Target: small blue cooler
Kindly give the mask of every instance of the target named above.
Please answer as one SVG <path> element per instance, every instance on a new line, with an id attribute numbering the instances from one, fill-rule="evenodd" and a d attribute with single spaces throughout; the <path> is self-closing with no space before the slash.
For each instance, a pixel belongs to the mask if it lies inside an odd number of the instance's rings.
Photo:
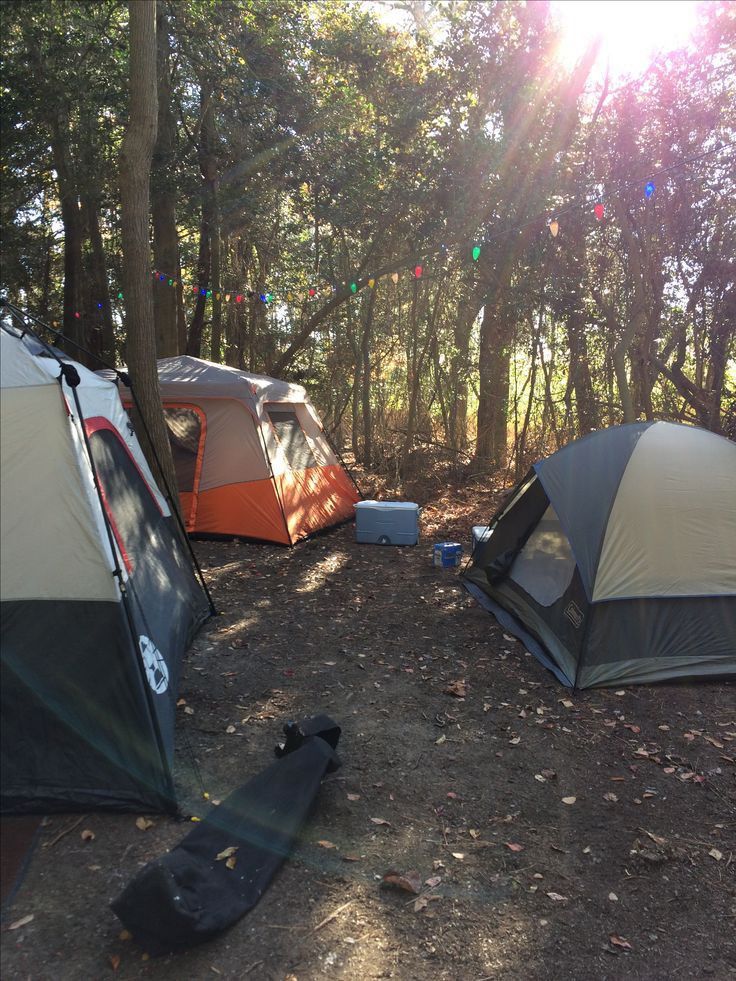
<path id="1" fill-rule="evenodd" d="M 433 563 L 435 567 L 448 568 L 454 568 L 460 565 L 462 558 L 463 548 L 460 543 L 450 542 L 445 542 L 441 543 L 435 543 L 433 551 Z"/>

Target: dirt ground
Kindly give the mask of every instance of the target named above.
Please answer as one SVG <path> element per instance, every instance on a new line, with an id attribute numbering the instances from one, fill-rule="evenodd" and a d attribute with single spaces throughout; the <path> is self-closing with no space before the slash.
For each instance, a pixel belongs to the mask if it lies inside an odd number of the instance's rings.
<path id="1" fill-rule="evenodd" d="M 186 954 L 152 959 L 122 932 L 108 905 L 143 864 L 176 843 L 191 825 L 154 815 L 145 831 L 136 825 L 137 815 L 58 815 L 46 820 L 28 872 L 2 925 L 3 979 L 264 979 L 270 981 L 323 979 L 641 979 L 736 978 L 736 691 L 723 683 L 668 685 L 570 694 L 461 590 L 455 573 L 431 566 L 431 542 L 456 538 L 468 545 L 469 527 L 491 512 L 491 497 L 437 490 L 423 513 L 423 541 L 413 549 L 356 545 L 351 524 L 291 549 L 234 542 L 195 545 L 221 615 L 204 626 L 188 657 L 180 694 L 177 761 L 184 805 L 190 814 L 205 813 L 199 778 L 212 799 L 221 798 L 271 761 L 283 722 L 324 710 L 342 726 L 342 769 L 327 777 L 298 846 L 257 907 L 219 938 Z M 390 871 L 418 873 L 421 895 L 382 885 L 382 876 Z"/>

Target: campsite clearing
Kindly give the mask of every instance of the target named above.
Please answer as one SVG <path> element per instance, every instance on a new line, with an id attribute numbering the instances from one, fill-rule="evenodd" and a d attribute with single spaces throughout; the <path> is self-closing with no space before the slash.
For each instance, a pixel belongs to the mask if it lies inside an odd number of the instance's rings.
<path id="1" fill-rule="evenodd" d="M 203 813 L 196 768 L 211 799 L 218 800 L 269 762 L 283 722 L 324 709 L 343 727 L 340 751 L 344 767 L 326 780 L 300 845 L 257 907 L 222 937 L 186 954 L 153 960 L 126 938 L 108 905 L 142 864 L 179 840 L 189 827 L 158 815 L 87 815 L 79 826 L 59 837 L 77 817 L 56 815 L 45 823 L 27 875 L 3 921 L 2 975 L 9 978 L 251 978 L 266 979 L 371 978 L 496 979 L 728 978 L 736 972 L 736 766 L 736 712 L 733 687 L 716 682 L 568 692 L 461 589 L 455 572 L 431 565 L 432 542 L 448 537 L 467 542 L 469 527 L 491 511 L 492 500 L 465 492 L 466 504 L 450 512 L 439 498 L 425 504 L 422 542 L 413 549 L 356 545 L 350 524 L 293 548 L 228 542 L 195 544 L 221 615 L 205 625 L 185 663 L 177 728 L 177 760 L 183 798 L 194 813 Z M 389 871 L 414 887 L 381 884 Z"/>

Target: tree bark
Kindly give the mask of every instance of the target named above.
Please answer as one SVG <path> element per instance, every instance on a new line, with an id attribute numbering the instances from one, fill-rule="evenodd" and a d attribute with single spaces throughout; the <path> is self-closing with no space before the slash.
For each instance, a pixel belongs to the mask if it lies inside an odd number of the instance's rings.
<path id="1" fill-rule="evenodd" d="M 171 490 L 170 507 L 179 510 L 176 477 L 161 402 L 156 361 L 156 349 L 151 282 L 151 263 L 149 233 L 149 187 L 152 157 L 156 137 L 157 121 L 155 0 L 129 0 L 130 70 L 130 112 L 120 154 L 121 224 L 123 256 L 123 280 L 128 367 L 144 425 L 137 428 L 141 444 L 155 477 Z"/>
<path id="2" fill-rule="evenodd" d="M 61 106 L 50 120 L 52 154 L 57 177 L 62 220 L 64 228 L 64 251 L 63 332 L 72 341 L 84 347 L 87 340 L 84 329 L 86 314 L 82 301 L 82 259 L 83 225 L 70 148 L 70 126 L 68 112 L 65 106 Z M 86 359 L 79 349 L 72 345 L 71 356 L 85 364 Z"/>
<path id="3" fill-rule="evenodd" d="M 178 319 L 179 294 L 181 290 L 179 272 L 179 253 L 176 208 L 176 187 L 174 183 L 174 160 L 176 127 L 172 109 L 172 90 L 169 25 L 164 5 L 158 5 L 156 17 L 158 123 L 152 162 L 151 199 L 154 262 L 157 270 L 166 275 L 167 281 L 154 284 L 153 301 L 157 357 L 172 357 L 181 352 Z M 167 279 L 175 280 L 178 285 L 170 287 Z"/>
<path id="4" fill-rule="evenodd" d="M 478 431 L 475 457 L 477 466 L 484 466 L 490 463 L 498 466 L 503 460 L 506 453 L 510 355 L 510 318 L 504 317 L 502 299 L 498 295 L 485 305 L 480 332 Z"/>

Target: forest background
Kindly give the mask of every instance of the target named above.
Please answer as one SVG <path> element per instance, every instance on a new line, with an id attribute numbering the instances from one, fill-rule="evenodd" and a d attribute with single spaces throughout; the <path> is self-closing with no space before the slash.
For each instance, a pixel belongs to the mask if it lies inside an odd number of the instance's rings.
<path id="1" fill-rule="evenodd" d="M 569 68 L 557 57 L 560 35 L 548 3 L 398 1 L 384 5 L 406 13 L 404 27 L 391 26 L 374 4 L 328 0 L 158 0 L 151 19 L 152 85 L 132 95 L 140 68 L 124 2 L 5 2 L 2 6 L 2 292 L 110 364 L 126 362 L 131 329 L 148 335 L 158 357 L 184 353 L 306 384 L 329 430 L 365 466 L 401 479 L 439 464 L 458 475 L 504 466 L 517 477 L 532 460 L 595 428 L 640 419 L 676 418 L 736 438 L 736 4 L 703 3 L 690 46 L 656 58 L 637 80 L 614 80 L 601 70 L 595 45 Z M 126 280 L 123 204 L 127 176 L 124 136 L 136 111 L 150 120 L 150 263 L 141 283 L 143 259 Z M 72 344 L 69 353 L 96 368 L 99 363 Z M 143 306 L 133 307 L 133 291 L 143 292 Z"/>

